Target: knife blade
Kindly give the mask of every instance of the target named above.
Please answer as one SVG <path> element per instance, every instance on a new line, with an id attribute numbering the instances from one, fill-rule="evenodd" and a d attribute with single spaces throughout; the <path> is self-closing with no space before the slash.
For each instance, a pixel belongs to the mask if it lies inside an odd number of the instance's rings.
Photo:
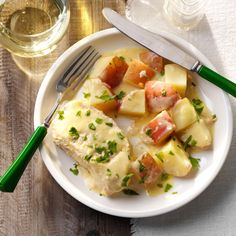
<path id="1" fill-rule="evenodd" d="M 139 26 L 123 17 L 119 14 L 113 10 L 109 8 L 104 8 L 102 12 L 105 18 L 114 26 L 121 32 L 138 43 L 157 54 L 185 68 L 192 71 L 197 73 L 203 78 L 214 84 L 235 97 L 236 97 L 236 84 L 203 65 L 199 61 L 182 50 L 170 42 L 159 35 L 151 32 Z"/>

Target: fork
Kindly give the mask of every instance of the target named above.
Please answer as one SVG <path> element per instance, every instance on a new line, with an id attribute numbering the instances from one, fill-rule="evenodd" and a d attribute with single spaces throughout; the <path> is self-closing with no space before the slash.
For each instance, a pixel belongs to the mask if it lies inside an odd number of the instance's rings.
<path id="1" fill-rule="evenodd" d="M 55 103 L 48 115 L 42 124 L 37 127 L 24 147 L 17 157 L 0 178 L 0 191 L 5 192 L 13 192 L 24 171 L 35 152 L 43 140 L 46 135 L 52 119 L 59 105 L 62 100 L 64 94 L 69 88 L 75 90 L 86 78 L 86 76 L 91 68 L 101 55 L 91 46 L 89 46 L 82 50 L 77 57 L 71 64 L 59 80 L 56 86 L 56 90 L 58 95 Z"/>

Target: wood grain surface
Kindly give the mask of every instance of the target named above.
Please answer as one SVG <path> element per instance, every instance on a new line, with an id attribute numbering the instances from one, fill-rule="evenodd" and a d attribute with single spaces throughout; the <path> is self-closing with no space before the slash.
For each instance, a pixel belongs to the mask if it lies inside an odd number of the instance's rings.
<path id="1" fill-rule="evenodd" d="M 33 159 L 28 166 L 17 187 L 14 193 L 0 193 L 0 236 L 8 235 L 11 236 L 29 236 L 57 235 L 61 236 L 84 235 L 90 236 L 107 235 L 121 236 L 130 235 L 130 223 L 129 219 L 114 217 L 98 212 L 87 207 L 75 200 L 69 195 L 56 183 L 47 170 L 41 159 L 39 153 L 36 153 Z M 111 7 L 122 13 L 125 7 L 125 0 L 70 0 L 71 10 L 71 17 L 69 30 L 55 51 L 49 55 L 43 58 L 33 59 L 23 59 L 13 56 L 5 50 L 0 47 L 0 173 L 2 174 L 4 171 L 14 159 L 25 143 L 33 130 L 33 114 L 36 95 L 45 73 L 56 58 L 68 47 L 80 39 L 92 33 L 111 26 L 102 17 L 101 11 L 104 6 Z"/>

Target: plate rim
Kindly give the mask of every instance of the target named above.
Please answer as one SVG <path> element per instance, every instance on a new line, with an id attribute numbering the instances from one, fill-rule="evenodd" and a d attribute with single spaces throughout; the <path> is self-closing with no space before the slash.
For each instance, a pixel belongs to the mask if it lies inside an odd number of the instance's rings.
<path id="1" fill-rule="evenodd" d="M 69 194 L 74 198 L 87 206 L 96 210 L 107 214 L 121 217 L 136 218 L 145 217 L 149 217 L 159 215 L 175 210 L 191 201 L 201 194 L 212 182 L 216 177 L 220 171 L 227 157 L 231 143 L 232 139 L 233 129 L 233 117 L 232 110 L 228 95 L 223 91 L 221 90 L 223 96 L 225 101 L 228 105 L 227 107 L 228 113 L 229 136 L 229 141 L 226 146 L 224 150 L 223 157 L 220 162 L 215 171 L 200 188 L 191 195 L 191 196 L 184 199 L 180 202 L 176 204 L 170 206 L 163 209 L 140 212 L 127 212 L 121 211 L 114 209 L 108 209 L 103 206 L 99 203 L 96 203 L 90 199 L 86 199 L 86 197 L 82 196 L 78 197 L 78 194 L 74 191 L 72 185 L 68 180 L 65 184 L 64 178 L 60 175 L 59 175 L 54 171 L 53 166 L 45 154 L 43 144 L 40 145 L 39 150 L 41 156 L 45 165 L 52 176 L 59 185 Z M 55 70 L 72 54 L 74 50 L 78 50 L 78 48 L 81 48 L 91 41 L 99 39 L 104 37 L 118 34 L 122 34 L 117 29 L 113 28 L 109 28 L 95 33 L 88 36 L 79 41 L 67 49 L 53 64 L 47 73 L 39 89 L 36 100 L 35 104 L 34 113 L 34 128 L 41 124 L 40 119 L 40 108 L 42 103 L 42 99 L 48 84 L 52 77 Z M 186 48 L 189 48 L 192 54 L 196 54 L 203 58 L 202 62 L 211 68 L 215 69 L 211 62 L 195 47 L 190 43 L 179 37 L 173 34 L 162 31 L 157 33 L 164 37 L 168 40 L 173 41 L 181 45 L 186 45 Z"/>

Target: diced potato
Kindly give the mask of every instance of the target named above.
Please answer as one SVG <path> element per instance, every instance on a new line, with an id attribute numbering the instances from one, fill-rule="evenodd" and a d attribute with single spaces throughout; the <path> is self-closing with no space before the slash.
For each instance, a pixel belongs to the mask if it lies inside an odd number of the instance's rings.
<path id="1" fill-rule="evenodd" d="M 94 79 L 98 77 L 98 75 L 102 74 L 102 73 L 110 62 L 111 62 L 114 56 L 103 56 L 101 57 L 97 60 L 95 64 L 92 68 L 89 74 L 89 77 L 92 79 Z"/>
<path id="2" fill-rule="evenodd" d="M 143 183 L 145 188 L 149 187 L 155 184 L 158 180 L 162 172 L 162 166 L 156 162 L 150 154 L 146 153 L 137 159 L 132 165 L 131 170 L 139 181 L 141 183 Z"/>
<path id="3" fill-rule="evenodd" d="M 106 83 L 112 88 L 113 88 L 120 84 L 128 68 L 128 65 L 122 57 L 118 57 L 117 56 L 113 57 L 111 61 L 110 61 L 100 75 L 99 73 L 98 76 L 102 81 Z"/>
<path id="4" fill-rule="evenodd" d="M 152 68 L 158 71 L 159 72 L 163 72 L 163 58 L 160 56 L 150 51 L 144 51 L 139 54 L 139 56 L 141 61 L 147 65 L 148 65 Z"/>
<path id="5" fill-rule="evenodd" d="M 88 79 L 90 80 L 86 80 L 83 86 L 83 91 L 84 95 L 83 102 L 88 105 L 94 106 L 96 108 L 103 111 L 107 111 L 109 110 L 116 109 L 118 104 L 116 100 L 115 99 L 109 99 L 109 97 L 112 98 L 113 95 L 108 86 L 99 79 Z"/>
<path id="6" fill-rule="evenodd" d="M 123 98 L 121 105 L 119 109 L 119 113 L 123 114 L 132 115 L 136 115 L 140 116 L 144 115 L 146 111 L 145 94 L 145 90 L 143 89 L 141 90 L 135 90 L 133 91 Z"/>
<path id="7" fill-rule="evenodd" d="M 172 117 L 176 126 L 176 132 L 180 131 L 186 128 L 192 124 L 197 120 L 197 114 L 194 108 L 190 102 L 187 98 L 185 98 L 178 101 L 177 102 L 174 106 L 172 110 Z"/>
<path id="8" fill-rule="evenodd" d="M 201 148 L 205 148 L 210 146 L 212 143 L 212 139 L 211 134 L 208 128 L 203 119 L 200 119 L 200 120 L 196 122 L 182 132 L 181 133 L 179 137 L 184 143 L 190 136 L 192 142 L 194 139 L 194 146 Z"/>
<path id="9" fill-rule="evenodd" d="M 159 144 L 164 141 L 167 137 L 169 137 L 171 133 L 175 130 L 175 124 L 174 124 L 172 119 L 169 115 L 167 111 L 163 111 L 157 115 L 154 119 L 150 121 L 146 127 L 144 129 L 145 134 L 152 138 L 152 139 L 155 144 Z"/>
<path id="10" fill-rule="evenodd" d="M 140 61 L 136 60 L 133 60 L 130 64 L 127 71 L 126 72 L 124 77 L 123 80 L 128 83 L 137 87 L 144 88 L 145 83 L 153 77 L 154 77 L 155 73 L 148 65 L 146 65 Z"/>
<path id="11" fill-rule="evenodd" d="M 180 97 L 179 95 L 173 88 L 170 84 L 162 83 L 164 82 L 154 81 L 148 81 L 145 85 L 145 94 L 146 92 L 147 103 L 149 111 L 154 113 L 158 113 L 169 108 L 173 106 Z"/>
<path id="12" fill-rule="evenodd" d="M 180 95 L 181 97 L 185 97 L 186 87 L 187 89 L 187 71 L 183 68 L 179 66 L 176 64 L 169 64 L 165 65 L 165 82 L 171 84 L 174 88 Z"/>
<path id="13" fill-rule="evenodd" d="M 178 177 L 182 177 L 187 175 L 190 171 L 192 167 L 191 163 L 188 157 L 188 154 L 185 152 L 177 138 L 172 138 L 169 142 L 165 144 L 157 156 L 161 157 L 163 161 L 163 168 L 165 173 Z"/>

